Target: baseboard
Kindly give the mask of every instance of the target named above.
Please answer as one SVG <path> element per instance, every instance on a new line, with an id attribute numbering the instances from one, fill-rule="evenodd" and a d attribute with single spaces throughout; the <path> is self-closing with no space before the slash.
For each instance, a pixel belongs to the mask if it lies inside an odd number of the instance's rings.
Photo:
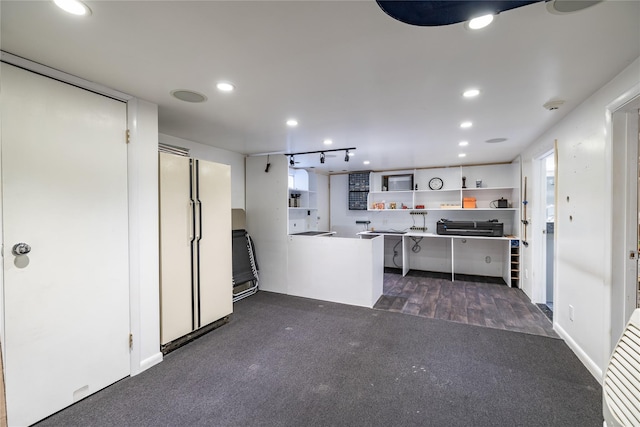
<path id="1" fill-rule="evenodd" d="M 163 361 L 163 356 L 162 352 L 158 352 L 147 358 L 141 361 L 139 368 L 139 370 L 136 374 L 140 373 L 146 370 L 159 363 Z"/>
<path id="2" fill-rule="evenodd" d="M 202 327 L 191 332 L 181 337 L 167 343 L 161 346 L 161 351 L 163 355 L 165 355 L 178 348 L 184 345 L 189 343 L 194 340 L 208 333 L 213 330 L 218 328 L 228 323 L 230 319 L 230 314 L 220 319 Z"/>
<path id="3" fill-rule="evenodd" d="M 554 323 L 554 329 L 576 355 L 598 382 L 602 385 L 603 375 L 602 369 L 589 357 L 586 353 L 572 338 L 563 328 L 556 323 Z"/>

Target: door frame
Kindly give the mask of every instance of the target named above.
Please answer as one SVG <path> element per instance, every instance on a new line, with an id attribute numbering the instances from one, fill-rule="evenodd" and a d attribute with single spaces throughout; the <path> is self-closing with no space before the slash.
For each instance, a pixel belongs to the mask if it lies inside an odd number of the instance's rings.
<path id="1" fill-rule="evenodd" d="M 604 341 L 609 344 L 604 346 L 605 360 L 609 360 L 610 355 L 628 320 L 635 307 L 635 301 L 637 290 L 637 261 L 638 251 L 636 238 L 638 227 L 638 144 L 639 119 L 638 112 L 640 106 L 640 84 L 636 84 L 606 107 L 606 149 L 605 153 L 610 170 L 606 177 L 605 188 L 618 189 L 620 191 L 611 191 L 610 202 L 611 209 L 605 210 L 604 226 L 609 228 L 610 241 L 605 242 L 605 287 L 610 290 L 604 294 L 605 319 L 609 320 L 608 336 Z M 627 273 L 629 251 L 635 251 L 635 278 Z M 632 248 L 629 242 L 629 233 L 634 233 Z"/>
<path id="2" fill-rule="evenodd" d="M 533 203 L 534 208 L 531 231 L 533 252 L 532 257 L 533 273 L 532 290 L 533 302 L 546 304 L 547 298 L 546 285 L 547 269 L 546 258 L 547 254 L 546 241 L 546 234 L 542 231 L 546 224 L 546 184 L 542 184 L 546 178 L 546 158 L 550 155 L 554 155 L 554 176 L 557 180 L 557 141 L 554 141 L 554 148 L 548 150 L 533 159 Z M 555 265 L 557 264 L 554 262 L 553 274 L 554 282 L 554 295 L 556 294 Z M 557 184 L 554 187 L 554 200 L 557 200 Z M 556 243 L 554 233 L 554 248 Z M 554 249 L 554 258 L 557 255 Z"/>
<path id="3" fill-rule="evenodd" d="M 159 322 L 159 304 L 152 305 L 152 301 L 159 301 L 159 277 L 157 203 L 157 195 L 146 195 L 150 177 L 154 176 L 157 183 L 157 113 L 155 118 L 149 117 L 149 106 L 130 95 L 0 50 L 0 61 L 126 103 L 127 107 L 127 124 L 130 142 L 127 146 L 127 163 L 129 238 L 129 299 L 130 331 L 133 337 L 133 344 L 130 350 L 130 375 L 134 376 L 162 361 L 163 357 L 160 351 Z M 4 272 L 0 270 L 0 343 L 4 343 L 5 332 L 4 315 Z M 139 163 L 145 162 L 150 153 L 152 161 L 143 172 Z M 145 124 L 155 119 L 155 130 Z M 148 141 L 150 131 L 154 133 L 154 141 Z M 4 239 L 2 226 L 0 222 L 0 239 Z M 0 197 L 0 218 L 2 215 L 2 201 Z M 0 158 L 0 177 L 2 171 Z M 155 203 L 149 199 L 155 197 Z M 0 258 L 4 257 L 0 250 Z M 5 357 L 4 345 L 2 351 Z M 142 198 L 143 193 L 147 199 Z M 155 209 L 154 213 L 149 209 Z"/>

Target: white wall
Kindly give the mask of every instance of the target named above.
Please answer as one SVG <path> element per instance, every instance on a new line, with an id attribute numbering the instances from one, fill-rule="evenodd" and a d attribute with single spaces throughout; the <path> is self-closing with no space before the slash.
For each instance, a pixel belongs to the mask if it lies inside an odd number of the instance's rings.
<path id="1" fill-rule="evenodd" d="M 337 237 L 354 237 L 359 232 L 365 230 L 365 226 L 354 223 L 358 220 L 371 220 L 373 226 L 380 229 L 382 228 L 382 222 L 374 222 L 378 217 L 379 213 L 363 210 L 348 210 L 348 192 L 349 174 L 338 174 L 329 176 L 330 200 L 330 230 L 335 231 Z"/>
<path id="2" fill-rule="evenodd" d="M 317 188 L 317 206 L 318 230 L 326 231 L 330 229 L 330 200 L 329 179 L 329 175 L 316 174 Z"/>
<path id="3" fill-rule="evenodd" d="M 585 364 L 596 378 L 601 379 L 603 370 L 607 362 L 610 337 L 610 326 L 609 305 L 612 286 L 621 286 L 610 282 L 611 220 L 614 216 L 611 207 L 611 193 L 616 190 L 611 185 L 612 170 L 620 165 L 611 165 L 609 138 L 610 126 L 606 117 L 607 106 L 640 82 L 640 59 L 637 59 L 620 74 L 571 112 L 560 122 L 542 135 L 522 153 L 523 176 L 533 177 L 533 160 L 553 148 L 556 139 L 558 160 L 557 180 L 558 204 L 556 208 L 556 268 L 554 302 L 554 326 Z M 521 250 L 521 262 L 530 275 L 522 274 L 522 288 L 531 297 L 542 278 L 533 270 L 532 253 L 535 246 L 543 244 L 541 233 L 531 234 L 531 245 Z M 535 210 L 534 200 L 530 196 L 529 213 Z M 569 320 L 569 306 L 573 307 L 573 320 Z M 531 224 L 529 230 L 539 229 L 540 224 Z M 529 177 L 529 192 L 535 183 Z"/>
<path id="4" fill-rule="evenodd" d="M 131 376 L 139 373 L 161 361 L 162 357 L 160 350 L 159 292 L 158 177 L 158 118 L 156 105 L 140 100 L 133 100 L 128 103 L 130 138 L 128 146 L 129 231 L 130 287 L 130 312 L 131 332 L 133 336 L 133 345 L 131 353 Z"/>
<path id="5" fill-rule="evenodd" d="M 189 149 L 191 157 L 214 162 L 230 165 L 231 169 L 232 208 L 237 209 L 245 209 L 245 156 L 242 154 L 183 139 L 164 134 L 159 134 L 159 142 L 165 144 L 176 146 Z"/>
<path id="6" fill-rule="evenodd" d="M 247 229 L 255 243 L 257 260 L 260 270 L 260 289 L 273 292 L 288 293 L 287 278 L 288 196 L 288 160 L 284 155 L 270 157 L 271 166 L 268 173 L 265 172 L 266 156 L 246 157 L 246 207 Z"/>

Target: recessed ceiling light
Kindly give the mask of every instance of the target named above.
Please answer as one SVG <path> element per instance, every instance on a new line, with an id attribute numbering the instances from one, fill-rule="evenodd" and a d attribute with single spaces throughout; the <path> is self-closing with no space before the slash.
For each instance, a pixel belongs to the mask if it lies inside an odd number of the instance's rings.
<path id="1" fill-rule="evenodd" d="M 199 103 L 203 102 L 207 100 L 206 96 L 197 92 L 192 91 L 188 90 L 175 90 L 171 92 L 171 95 L 180 100 L 187 102 L 195 103 Z"/>
<path id="2" fill-rule="evenodd" d="M 232 84 L 228 82 L 219 82 L 216 84 L 216 88 L 220 91 L 225 92 L 232 92 L 235 88 L 236 87 Z"/>
<path id="3" fill-rule="evenodd" d="M 287 126 L 292 127 L 294 127 L 298 125 L 298 121 L 294 119 L 288 119 L 286 122 Z"/>
<path id="4" fill-rule="evenodd" d="M 507 141 L 507 138 L 494 138 L 484 141 L 487 143 L 499 143 Z"/>
<path id="5" fill-rule="evenodd" d="M 490 14 L 485 15 L 481 16 L 471 19 L 466 26 L 470 29 L 474 30 L 481 29 L 491 24 L 494 19 L 494 15 Z"/>
<path id="6" fill-rule="evenodd" d="M 332 140 L 330 139 L 326 139 L 323 141 L 324 145 L 330 145 L 332 144 Z"/>
<path id="7" fill-rule="evenodd" d="M 473 123 L 469 121 L 465 121 L 460 124 L 460 127 L 464 129 L 464 128 L 468 128 L 472 127 Z"/>
<path id="8" fill-rule="evenodd" d="M 469 142 L 468 144 L 468 141 L 460 141 L 459 144 L 459 146 L 468 146 Z"/>
<path id="9" fill-rule="evenodd" d="M 364 161 L 363 162 L 364 165 L 369 165 L 370 163 L 370 161 L 366 160 Z"/>
<path id="10" fill-rule="evenodd" d="M 481 92 L 477 89 L 469 89 L 462 93 L 465 98 L 470 98 L 478 96 L 480 93 Z"/>
<path id="11" fill-rule="evenodd" d="M 459 156 L 458 157 L 462 158 L 467 156 L 466 155 L 465 153 L 461 153 L 457 155 Z"/>
<path id="12" fill-rule="evenodd" d="M 54 0 L 54 3 L 60 8 L 69 13 L 79 16 L 86 16 L 91 15 L 91 9 L 87 5 L 82 2 L 78 0 Z"/>
<path id="13" fill-rule="evenodd" d="M 349 150 L 348 155 L 348 156 L 352 157 L 356 154 L 354 152 L 350 152 Z"/>

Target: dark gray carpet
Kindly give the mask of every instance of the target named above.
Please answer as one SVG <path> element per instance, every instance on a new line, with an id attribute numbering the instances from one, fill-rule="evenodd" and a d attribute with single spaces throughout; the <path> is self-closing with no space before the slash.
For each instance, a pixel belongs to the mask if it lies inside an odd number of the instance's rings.
<path id="1" fill-rule="evenodd" d="M 139 375 L 122 381 L 41 422 L 41 426 L 320 426 L 602 426 L 601 388 L 562 340 L 544 337 L 280 295 L 263 291 L 237 303 L 230 323 L 167 355 L 162 363 Z"/>

